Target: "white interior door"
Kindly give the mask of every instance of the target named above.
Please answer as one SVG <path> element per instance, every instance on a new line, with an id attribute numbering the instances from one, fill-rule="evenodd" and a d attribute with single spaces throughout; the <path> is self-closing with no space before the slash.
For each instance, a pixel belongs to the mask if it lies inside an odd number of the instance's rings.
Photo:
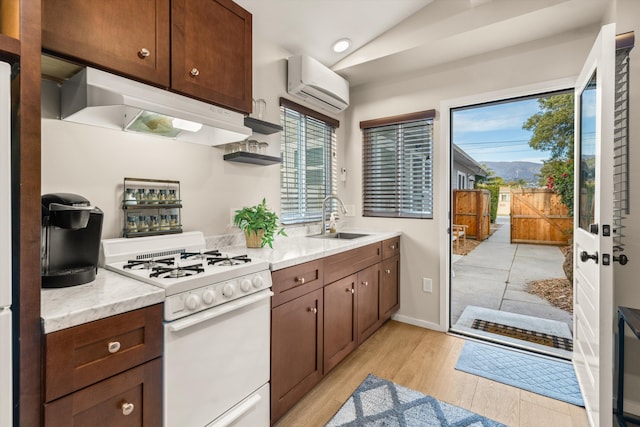
<path id="1" fill-rule="evenodd" d="M 612 366 L 614 321 L 612 277 L 613 163 L 615 50 L 615 23 L 602 27 L 576 83 L 575 96 L 575 177 L 574 238 L 574 366 L 583 395 L 591 426 L 610 426 L 612 422 L 613 370 Z"/>

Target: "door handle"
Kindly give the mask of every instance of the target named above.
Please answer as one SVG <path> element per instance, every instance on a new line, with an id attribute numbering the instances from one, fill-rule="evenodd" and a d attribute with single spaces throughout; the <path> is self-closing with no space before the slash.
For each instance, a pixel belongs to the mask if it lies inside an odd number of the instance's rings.
<path id="1" fill-rule="evenodd" d="M 621 266 L 622 265 L 626 265 L 628 262 L 628 258 L 627 256 L 622 254 L 623 255 L 617 256 L 613 256 L 614 263 L 615 262 L 619 262 Z"/>
<path id="2" fill-rule="evenodd" d="M 593 259 L 596 264 L 598 263 L 598 253 L 596 252 L 592 255 L 588 254 L 586 251 L 582 251 L 580 254 L 580 258 L 582 262 L 586 262 L 591 259 L 592 261 Z"/>

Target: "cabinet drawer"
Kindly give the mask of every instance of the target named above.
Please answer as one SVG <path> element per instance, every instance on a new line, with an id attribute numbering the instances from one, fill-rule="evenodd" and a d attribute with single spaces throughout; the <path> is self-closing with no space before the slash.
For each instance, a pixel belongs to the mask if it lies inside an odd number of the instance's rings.
<path id="1" fill-rule="evenodd" d="M 273 289 L 274 295 L 272 299 L 272 308 L 322 287 L 324 283 L 323 276 L 322 260 L 318 260 L 275 271 L 272 274 Z"/>
<path id="2" fill-rule="evenodd" d="M 162 403 L 162 368 L 161 357 L 149 362 L 50 403 L 44 406 L 45 427 L 89 426 L 98 427 L 127 426 L 144 426 L 153 427 L 161 425 Z"/>
<path id="3" fill-rule="evenodd" d="M 330 283 L 364 269 L 371 265 L 375 264 L 381 260 L 381 249 L 380 242 L 340 253 L 327 257 L 324 262 L 325 278 L 325 283 Z"/>
<path id="4" fill-rule="evenodd" d="M 389 239 L 382 241 L 382 259 L 386 259 L 400 254 L 400 236 Z"/>
<path id="5" fill-rule="evenodd" d="M 162 304 L 157 305 L 114 316 L 45 335 L 45 401 L 48 402 L 155 358 L 162 354 Z"/>

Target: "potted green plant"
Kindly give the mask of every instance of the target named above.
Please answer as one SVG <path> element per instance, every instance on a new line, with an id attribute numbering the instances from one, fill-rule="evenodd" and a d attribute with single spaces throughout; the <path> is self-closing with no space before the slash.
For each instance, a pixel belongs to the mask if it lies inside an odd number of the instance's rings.
<path id="1" fill-rule="evenodd" d="M 266 205 L 266 198 L 260 204 L 250 207 L 246 207 L 236 211 L 233 222 L 235 226 L 239 227 L 244 232 L 246 240 L 247 247 L 252 248 L 264 247 L 266 245 L 272 248 L 275 233 L 283 236 L 287 236 L 283 227 L 279 227 L 277 214 L 270 210 Z"/>

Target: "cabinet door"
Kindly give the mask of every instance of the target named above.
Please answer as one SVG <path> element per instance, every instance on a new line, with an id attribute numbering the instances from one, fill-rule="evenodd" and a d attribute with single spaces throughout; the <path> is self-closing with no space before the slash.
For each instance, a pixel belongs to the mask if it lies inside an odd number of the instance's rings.
<path id="1" fill-rule="evenodd" d="M 171 35 L 172 57 L 172 89 L 181 93 L 230 108 L 248 114 L 252 109 L 252 18 L 251 14 L 230 0 L 172 0 L 171 5 L 172 28 Z"/>
<path id="2" fill-rule="evenodd" d="M 380 280 L 380 302 L 379 300 L 381 322 L 387 320 L 399 307 L 399 272 L 400 260 L 399 256 L 395 256 L 385 260 L 381 263 Z"/>
<path id="3" fill-rule="evenodd" d="M 162 368 L 161 357 L 144 364 L 45 405 L 44 414 L 46 427 L 90 426 L 95 427 L 138 426 L 156 427 L 162 425 Z"/>
<path id="4" fill-rule="evenodd" d="M 355 324 L 356 320 L 355 305 L 355 288 L 357 276 L 352 275 L 324 287 L 324 375 L 343 359 L 356 347 L 357 343 Z"/>
<path id="5" fill-rule="evenodd" d="M 358 345 L 372 334 L 378 328 L 379 314 L 379 264 L 375 264 L 359 272 L 357 275 L 356 293 L 357 297 L 357 317 L 358 339 Z"/>
<path id="6" fill-rule="evenodd" d="M 127 0 L 94 1 L 78 0 L 43 0 L 42 5 L 42 44 L 44 50 L 88 64 L 166 88 L 169 86 L 169 63 L 170 59 L 169 44 L 169 0 L 138 0 L 134 2 Z"/>
<path id="7" fill-rule="evenodd" d="M 271 377 L 272 399 L 272 422 L 278 419 L 315 385 L 322 379 L 323 333 L 322 311 L 323 307 L 323 290 L 319 289 L 272 309 L 272 368 Z"/>

